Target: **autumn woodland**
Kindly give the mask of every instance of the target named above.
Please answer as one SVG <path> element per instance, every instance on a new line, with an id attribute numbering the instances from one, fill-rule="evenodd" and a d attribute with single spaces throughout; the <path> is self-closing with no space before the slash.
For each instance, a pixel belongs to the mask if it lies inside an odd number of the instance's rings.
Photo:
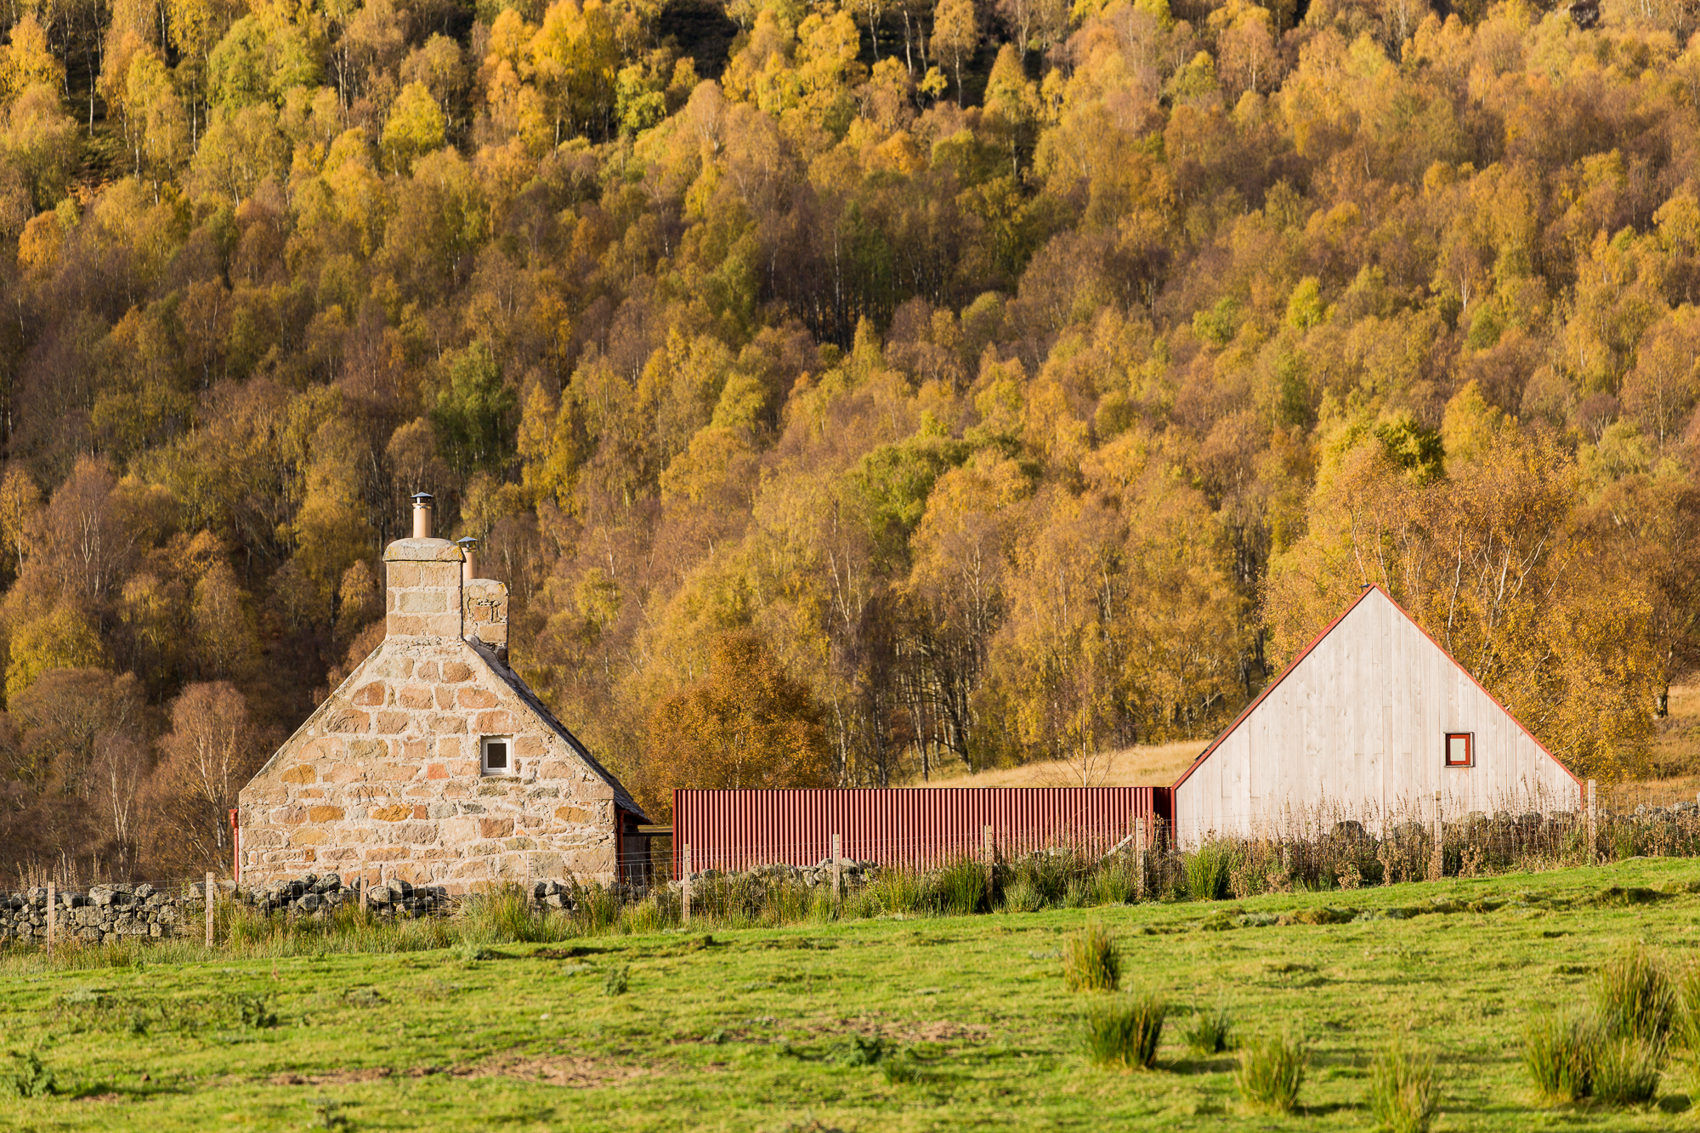
<path id="1" fill-rule="evenodd" d="M 1669 694 L 1700 649 L 1700 18 L 1681 0 L 1587 0 L 1572 7 L 1394 0 L 853 0 L 8 0 L 0 9 L 0 869 L 166 877 L 229 861 L 225 811 L 250 773 L 382 636 L 382 546 L 405 533 L 410 493 L 435 493 L 439 533 L 482 539 L 484 572 L 511 586 L 514 665 L 661 821 L 673 787 L 896 784 L 1043 759 L 1089 763 L 1094 751 L 1212 735 L 1365 583 L 1380 582 L 1576 771 L 1604 779 L 1640 774 Z"/>

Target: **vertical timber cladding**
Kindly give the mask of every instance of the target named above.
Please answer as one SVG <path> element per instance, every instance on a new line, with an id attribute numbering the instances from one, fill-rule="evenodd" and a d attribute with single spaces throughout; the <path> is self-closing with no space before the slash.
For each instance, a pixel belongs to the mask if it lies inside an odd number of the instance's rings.
<path id="1" fill-rule="evenodd" d="M 990 826 L 997 852 L 1010 856 L 1064 845 L 1103 853 L 1130 835 L 1135 817 L 1160 818 L 1166 827 L 1173 819 L 1170 791 L 1162 787 L 1106 787 L 1098 788 L 933 788 L 780 790 L 675 790 L 673 827 L 674 873 L 679 874 L 681 848 L 690 845 L 693 869 L 742 870 L 769 864 L 812 866 L 830 858 L 832 835 L 841 834 L 844 858 L 914 868 L 929 868 L 982 853 L 984 828 Z"/>

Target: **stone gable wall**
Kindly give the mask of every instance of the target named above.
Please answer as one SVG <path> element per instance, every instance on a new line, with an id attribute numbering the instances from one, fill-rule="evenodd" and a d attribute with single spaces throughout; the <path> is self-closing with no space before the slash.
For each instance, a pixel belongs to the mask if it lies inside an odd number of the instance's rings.
<path id="1" fill-rule="evenodd" d="M 377 883 L 381 876 L 463 892 L 497 881 L 569 876 L 615 882 L 618 821 L 612 786 L 588 768 L 561 736 L 536 716 L 468 644 L 454 638 L 391 636 L 345 681 L 240 794 L 244 887 L 327 870 Z M 512 735 L 513 776 L 482 776 L 479 741 L 485 735 Z M 392 580 L 405 604 L 410 574 L 397 568 L 438 564 L 391 563 Z M 392 611 L 391 618 L 461 616 L 457 592 L 453 611 Z M 423 584 L 420 594 L 449 587 Z"/>

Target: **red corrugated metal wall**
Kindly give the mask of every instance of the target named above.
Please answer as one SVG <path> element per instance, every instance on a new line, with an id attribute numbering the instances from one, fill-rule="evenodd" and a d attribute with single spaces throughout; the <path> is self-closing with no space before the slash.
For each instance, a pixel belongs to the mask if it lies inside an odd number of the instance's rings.
<path id="1" fill-rule="evenodd" d="M 673 873 L 679 876 L 683 846 L 691 846 L 692 869 L 740 870 L 777 863 L 808 867 L 831 857 L 832 835 L 839 834 L 844 858 L 927 869 L 958 858 L 983 854 L 985 828 L 990 827 L 997 853 L 1012 856 L 1062 845 L 1101 853 L 1128 837 L 1139 815 L 1173 824 L 1171 793 L 1167 787 L 1108 787 L 1100 788 L 972 788 L 674 791 Z"/>

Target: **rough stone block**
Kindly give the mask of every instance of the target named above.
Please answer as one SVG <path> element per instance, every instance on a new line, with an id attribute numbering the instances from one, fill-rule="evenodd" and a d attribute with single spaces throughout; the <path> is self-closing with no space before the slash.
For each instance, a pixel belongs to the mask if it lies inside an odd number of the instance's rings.
<path id="1" fill-rule="evenodd" d="M 386 637 L 401 637 L 420 636 L 425 632 L 423 628 L 425 620 L 423 616 L 414 614 L 389 613 L 386 617 Z"/>
<path id="2" fill-rule="evenodd" d="M 286 769 L 280 777 L 287 784 L 305 784 L 315 782 L 318 778 L 318 770 L 310 764 L 298 764 Z"/>
<path id="3" fill-rule="evenodd" d="M 375 714 L 371 727 L 374 732 L 384 735 L 396 735 L 406 731 L 413 718 L 408 713 L 396 711 L 386 711 Z"/>
<path id="4" fill-rule="evenodd" d="M 449 776 L 447 767 L 441 763 L 433 763 L 426 766 L 426 776 L 428 780 L 446 780 Z"/>
<path id="5" fill-rule="evenodd" d="M 370 721 L 368 713 L 349 710 L 336 710 L 326 714 L 323 725 L 326 731 L 334 733 L 354 733 L 367 731 Z"/>
<path id="6" fill-rule="evenodd" d="M 393 832 L 394 838 L 398 841 L 414 845 L 427 845 L 437 842 L 439 835 L 437 824 L 429 821 L 413 821 L 398 825 Z"/>
<path id="7" fill-rule="evenodd" d="M 388 689 L 383 681 L 373 681 L 362 686 L 353 692 L 351 699 L 354 704 L 360 706 L 380 706 L 386 703 Z"/>
<path id="8" fill-rule="evenodd" d="M 436 614 L 446 611 L 449 607 L 449 593 L 435 588 L 419 588 L 421 589 L 403 591 L 398 594 L 398 611 L 405 613 Z"/>
<path id="9" fill-rule="evenodd" d="M 421 685 L 415 685 L 402 688 L 397 695 L 397 701 L 402 707 L 412 709 L 428 709 L 434 707 L 434 696 L 432 687 Z"/>
<path id="10" fill-rule="evenodd" d="M 491 709 L 496 707 L 498 703 L 497 697 L 490 691 L 474 687 L 464 687 L 459 690 L 457 698 L 460 707 L 468 709 Z"/>
<path id="11" fill-rule="evenodd" d="M 477 715 L 476 728 L 481 734 L 505 734 L 514 731 L 512 715 L 507 709 L 494 709 L 489 711 L 481 712 Z"/>
<path id="12" fill-rule="evenodd" d="M 309 821 L 316 823 L 323 823 L 340 820 L 344 817 L 344 811 L 341 807 L 325 805 L 311 806 L 308 811 Z"/>
<path id="13" fill-rule="evenodd" d="M 458 661 L 444 662 L 442 669 L 442 682 L 447 683 L 459 683 L 471 680 L 473 675 L 470 667 L 463 662 Z"/>
<path id="14" fill-rule="evenodd" d="M 370 817 L 376 821 L 391 822 L 398 822 L 412 817 L 413 807 L 404 805 L 393 805 L 389 806 L 373 808 L 369 813 Z"/>
<path id="15" fill-rule="evenodd" d="M 368 675 L 378 678 L 395 679 L 405 679 L 413 675 L 414 661 L 403 653 L 386 651 L 379 654 L 368 671 Z"/>
<path id="16" fill-rule="evenodd" d="M 508 837 L 513 833 L 514 823 L 512 818 L 486 818 L 480 820 L 479 825 L 480 836 L 487 839 L 502 838 Z"/>
<path id="17" fill-rule="evenodd" d="M 292 846 L 316 846 L 325 844 L 329 840 L 329 836 L 323 828 L 304 826 L 294 831 L 289 838 Z"/>

